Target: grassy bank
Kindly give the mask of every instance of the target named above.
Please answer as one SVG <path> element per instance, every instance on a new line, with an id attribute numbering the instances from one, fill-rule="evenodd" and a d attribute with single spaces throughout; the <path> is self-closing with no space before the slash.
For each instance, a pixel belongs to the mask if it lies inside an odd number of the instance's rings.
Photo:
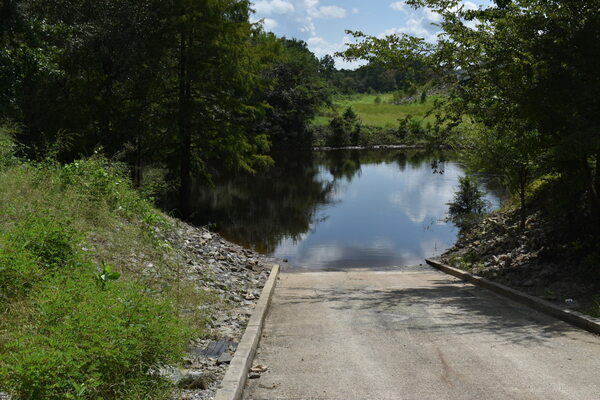
<path id="1" fill-rule="evenodd" d="M 397 145 L 401 144 L 416 145 L 426 142 L 427 136 L 434 118 L 426 114 L 433 108 L 436 97 L 432 96 L 420 101 L 412 101 L 399 104 L 393 104 L 394 94 L 355 94 L 335 96 L 333 106 L 323 110 L 313 121 L 313 147 L 329 146 L 334 147 L 354 146 Z"/>
<path id="2" fill-rule="evenodd" d="M 400 104 L 391 104 L 394 96 L 390 93 L 385 94 L 367 94 L 339 95 L 333 98 L 333 107 L 322 110 L 313 123 L 318 126 L 327 126 L 334 116 L 343 113 L 346 108 L 351 107 L 358 115 L 364 125 L 380 128 L 393 128 L 398 126 L 398 121 L 410 116 L 420 121 L 424 124 L 434 121 L 426 115 L 433 107 L 436 96 L 427 97 L 426 101 L 422 103 L 419 101 Z"/>
<path id="3" fill-rule="evenodd" d="M 154 373 L 159 366 L 179 362 L 190 338 L 201 335 L 204 316 L 200 310 L 207 298 L 180 279 L 180 266 L 163 234 L 172 227 L 166 218 L 132 188 L 124 169 L 98 156 L 63 166 L 51 161 L 36 163 L 22 161 L 15 157 L 16 148 L 6 128 L 0 131 L 0 270 L 0 305 L 3 314 L 0 320 L 0 392 L 7 392 L 15 399 L 165 399 L 171 391 L 170 382 Z"/>

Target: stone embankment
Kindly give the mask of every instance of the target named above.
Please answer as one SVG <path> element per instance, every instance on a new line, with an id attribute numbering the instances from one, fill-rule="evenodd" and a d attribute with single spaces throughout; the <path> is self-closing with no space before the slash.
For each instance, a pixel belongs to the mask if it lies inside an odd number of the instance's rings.
<path id="1" fill-rule="evenodd" d="M 525 229 L 521 229 L 517 212 L 507 211 L 493 213 L 467 232 L 463 232 L 456 245 L 441 256 L 441 261 L 453 267 L 469 271 L 474 274 L 558 304 L 586 313 L 593 310 L 599 283 L 582 277 L 581 260 L 569 255 L 573 253 L 571 240 L 561 232 L 560 223 L 537 212 L 527 218 Z"/>
<path id="2" fill-rule="evenodd" d="M 167 239 L 176 250 L 176 256 L 181 258 L 187 269 L 186 274 L 189 279 L 195 280 L 198 287 L 220 299 L 211 305 L 209 327 L 209 335 L 206 339 L 198 340 L 191 345 L 183 367 L 175 367 L 167 370 L 166 374 L 177 383 L 181 390 L 174 399 L 197 400 L 212 399 L 226 371 L 233 352 L 242 335 L 270 272 L 271 265 L 276 261 L 227 241 L 217 234 L 202 228 L 193 227 L 180 221 L 174 221 L 175 229 L 169 233 Z M 228 347 L 222 356 L 205 355 L 204 350 L 216 341 L 225 342 Z"/>

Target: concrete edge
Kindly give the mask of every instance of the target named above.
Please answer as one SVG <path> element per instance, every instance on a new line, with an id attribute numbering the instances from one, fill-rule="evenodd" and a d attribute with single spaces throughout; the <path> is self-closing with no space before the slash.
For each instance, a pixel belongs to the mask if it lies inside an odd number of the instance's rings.
<path id="1" fill-rule="evenodd" d="M 426 259 L 427 264 L 448 274 L 475 285 L 489 290 L 556 318 L 568 323 L 596 334 L 600 334 L 600 319 L 585 315 L 576 311 L 566 309 L 544 300 L 527 294 L 509 287 L 452 267 L 431 259 Z"/>
<path id="2" fill-rule="evenodd" d="M 267 311 L 273 295 L 280 269 L 280 265 L 273 265 L 270 275 L 265 285 L 237 349 L 220 386 L 216 393 L 214 400 L 239 400 L 242 398 L 243 390 L 247 380 L 248 373 L 255 355 L 260 339 Z"/>

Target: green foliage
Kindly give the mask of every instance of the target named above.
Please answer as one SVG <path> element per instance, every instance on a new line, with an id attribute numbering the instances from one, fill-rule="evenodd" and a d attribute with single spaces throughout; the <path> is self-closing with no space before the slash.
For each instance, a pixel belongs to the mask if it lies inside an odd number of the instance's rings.
<path id="1" fill-rule="evenodd" d="M 165 219 L 133 189 L 122 168 L 97 156 L 89 160 L 81 160 L 63 167 L 50 162 L 32 164 L 21 163 L 0 170 L 0 263 L 0 303 L 4 315 L 0 322 L 0 379 L 2 391 L 9 392 L 14 399 L 166 399 L 171 388 L 169 383 L 154 373 L 160 365 L 177 363 L 191 335 L 199 333 L 206 321 L 205 303 L 213 300 L 179 279 L 179 267 L 170 255 L 172 248 L 156 233 L 168 227 Z M 146 277 L 143 267 L 147 262 L 155 265 L 160 277 Z M 132 251 L 137 254 L 132 262 Z"/>
<path id="2" fill-rule="evenodd" d="M 397 136 L 405 142 L 408 143 L 420 143 L 424 141 L 428 133 L 427 129 L 424 128 L 422 124 L 419 120 L 412 118 L 410 115 L 399 121 L 399 125 L 397 131 Z"/>
<path id="3" fill-rule="evenodd" d="M 341 147 L 353 145 L 358 145 L 359 143 L 361 132 L 361 122 L 356 113 L 352 109 L 351 107 L 348 107 L 342 116 L 333 118 L 329 125 L 331 132 L 331 134 L 328 140 L 328 145 L 334 147 Z"/>
<path id="4" fill-rule="evenodd" d="M 45 215 L 41 216 L 35 214 L 0 237 L 0 286 L 2 290 L 0 294 L 0 300 L 9 298 L 16 295 L 24 294 L 38 282 L 49 276 L 66 273 L 78 268 L 81 261 L 77 249 L 81 242 L 81 236 L 74 231 L 68 222 Z"/>
<path id="5" fill-rule="evenodd" d="M 156 398 L 167 386 L 161 379 L 150 374 L 152 369 L 164 364 L 176 362 L 183 353 L 188 333 L 177 320 L 172 306 L 164 300 L 156 300 L 145 294 L 142 288 L 130 283 L 114 283 L 102 289 L 94 283 L 91 273 L 81 277 L 72 277 L 48 280 L 46 287 L 36 292 L 32 297 L 24 314 L 12 317 L 27 323 L 19 327 L 13 327 L 12 338 L 4 345 L 6 357 L 0 365 L 0 378 L 6 385 L 5 389 L 17 399 L 98 399 Z"/>
<path id="6" fill-rule="evenodd" d="M 600 233 L 600 141 L 597 134 L 600 124 L 598 92 L 600 88 L 595 65 L 600 57 L 600 6 L 599 0 L 580 2 L 525 0 L 493 2 L 472 10 L 460 6 L 459 2 L 443 0 L 408 0 L 409 5 L 427 8 L 440 15 L 442 32 L 436 44 L 427 43 L 424 39 L 401 34 L 380 38 L 367 36 L 359 32 L 352 34 L 361 41 L 349 47 L 343 55 L 348 59 L 362 59 L 392 68 L 409 68 L 416 63 L 426 65 L 442 83 L 450 89 L 448 97 L 437 102 L 433 138 L 436 142 L 464 147 L 478 163 L 512 181 L 512 191 L 521 197 L 521 223 L 525 221 L 524 189 L 538 176 L 557 173 L 565 178 L 571 192 L 571 200 L 566 209 L 577 209 L 581 203 L 586 204 L 587 225 L 585 229 Z M 474 141 L 465 130 L 465 122 L 482 129 Z M 492 152 L 501 155 L 502 161 L 496 162 Z"/>
<path id="7" fill-rule="evenodd" d="M 14 132 L 13 130 L 7 127 L 0 124 L 0 170 L 14 165 L 18 162 L 16 155 L 17 150 L 17 146 L 13 138 Z"/>
<path id="8" fill-rule="evenodd" d="M 91 156 L 99 146 L 111 158 L 122 160 L 135 169 L 136 186 L 140 184 L 142 172 L 147 164 L 159 164 L 171 170 L 170 179 L 189 192 L 191 173 L 207 177 L 224 170 L 243 170 L 252 172 L 271 163 L 268 137 L 257 125 L 264 119 L 267 107 L 263 94 L 268 86 L 252 39 L 258 32 L 256 25 L 250 23 L 250 1 L 243 0 L 176 1 L 172 2 L 123 0 L 45 1 L 26 0 L 5 2 L 0 13 L 0 109 L 0 120 L 9 119 L 22 126 L 17 136 L 27 157 L 40 160 L 52 155 L 62 162 L 70 162 L 82 156 Z M 310 98 L 314 90 L 310 86 L 304 98 Z M 274 59 L 276 55 L 269 53 L 263 57 Z"/>
<path id="9" fill-rule="evenodd" d="M 453 200 L 448 203 L 449 209 L 449 219 L 463 229 L 467 229 L 480 219 L 480 218 L 489 207 L 488 203 L 485 199 L 485 193 L 479 189 L 479 185 L 475 179 L 469 176 L 459 177 L 459 187 L 454 196 Z"/>
<path id="10" fill-rule="evenodd" d="M 330 90 L 322 75 L 323 68 L 329 71 L 331 61 L 324 60 L 320 62 L 310 51 L 305 43 L 301 41 L 282 38 L 278 39 L 272 34 L 262 34 L 255 38 L 258 47 L 266 47 L 270 44 L 276 49 L 268 63 L 264 66 L 262 74 L 267 81 L 268 86 L 264 93 L 264 100 L 269 106 L 264 120 L 259 124 L 259 128 L 268 133 L 274 145 L 279 148 L 305 146 L 310 145 L 310 133 L 309 124 L 322 106 L 330 103 Z"/>
<path id="11" fill-rule="evenodd" d="M 60 169 L 60 180 L 63 185 L 79 188 L 79 195 L 82 201 L 93 203 L 102 203 L 101 205 L 107 207 L 110 212 L 115 212 L 129 218 L 140 217 L 144 220 L 152 221 L 160 219 L 149 203 L 134 190 L 128 177 L 126 166 L 111 162 L 100 156 L 96 156 L 89 159 L 75 161 Z"/>

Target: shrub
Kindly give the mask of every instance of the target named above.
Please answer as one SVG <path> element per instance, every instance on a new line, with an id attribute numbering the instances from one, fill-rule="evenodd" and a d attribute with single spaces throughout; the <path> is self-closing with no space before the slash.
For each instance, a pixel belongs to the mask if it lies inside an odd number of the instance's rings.
<path id="1" fill-rule="evenodd" d="M 2 169 L 14 165 L 18 162 L 16 155 L 17 149 L 17 145 L 13 139 L 13 130 L 8 127 L 0 125 L 0 169 Z"/>
<path id="2" fill-rule="evenodd" d="M 39 281 L 61 270 L 75 269 L 81 262 L 78 248 L 81 238 L 65 221 L 48 216 L 37 217 L 32 215 L 31 217 L 0 237 L 0 288 L 0 300 L 5 300 L 13 296 L 25 294 Z"/>
<path id="3" fill-rule="evenodd" d="M 106 399 L 153 398 L 168 386 L 151 372 L 160 365 L 176 362 L 182 355 L 189 333 L 177 320 L 174 309 L 168 302 L 157 300 L 145 294 L 143 288 L 127 282 L 112 282 L 103 288 L 95 283 L 92 274 L 86 274 L 85 279 L 74 277 L 54 279 L 32 299 L 29 314 L 20 318 L 28 320 L 12 336 L 5 347 L 10 357 L 0 364 L 0 376 L 10 394 L 16 399 Z"/>
<path id="4" fill-rule="evenodd" d="M 459 188 L 455 194 L 452 202 L 447 203 L 449 207 L 449 219 L 462 229 L 472 226 L 489 207 L 488 202 L 484 199 L 485 193 L 479 189 L 478 181 L 471 177 L 466 176 L 459 178 Z"/>
<path id="5" fill-rule="evenodd" d="M 353 145 L 358 145 L 360 141 L 361 129 L 361 122 L 357 115 L 351 107 L 348 107 L 345 111 L 342 117 L 336 117 L 332 119 L 329 126 L 331 133 L 328 139 L 327 143 L 329 146 L 342 147 Z"/>
<path id="6" fill-rule="evenodd" d="M 134 190 L 128 177 L 126 166 L 119 164 L 110 163 L 105 159 L 98 156 L 87 160 L 79 160 L 65 166 L 61 171 L 60 179 L 64 185 L 77 187 L 85 201 L 97 203 L 102 203 L 108 207 L 110 211 L 115 211 L 129 218 L 139 217 L 148 218 L 155 218 L 156 214 L 148 202 L 144 200 L 140 194 Z"/>

